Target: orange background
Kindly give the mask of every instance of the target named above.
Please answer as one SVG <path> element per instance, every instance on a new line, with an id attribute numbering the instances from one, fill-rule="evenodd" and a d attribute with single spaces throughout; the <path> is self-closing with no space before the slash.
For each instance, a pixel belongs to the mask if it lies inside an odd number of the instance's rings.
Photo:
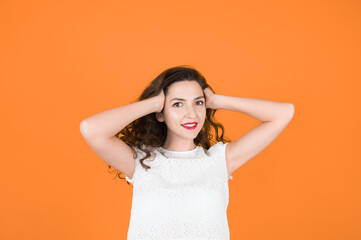
<path id="1" fill-rule="evenodd" d="M 287 128 L 269 147 L 233 173 L 233 180 L 229 180 L 230 200 L 227 213 L 232 240 L 276 239 L 281 240 L 328 239 L 361 239 L 360 175 L 361 171 L 360 91 L 361 69 L 361 4 L 357 1 L 162 1 L 4 1 L 0 3 L 1 152 L 2 173 L 0 177 L 2 193 L 1 202 L 0 239 L 60 239 L 126 239 L 131 207 L 132 187 L 108 172 L 108 166 L 90 148 L 80 134 L 79 125 L 82 120 L 101 111 L 127 104 L 135 100 L 150 81 L 166 68 L 184 64 L 192 65 L 204 75 L 217 93 L 223 95 L 257 98 L 294 103 L 295 115 Z M 219 110 L 215 117 L 225 125 L 225 134 L 232 140 L 237 139 L 260 122 L 244 114 Z"/>

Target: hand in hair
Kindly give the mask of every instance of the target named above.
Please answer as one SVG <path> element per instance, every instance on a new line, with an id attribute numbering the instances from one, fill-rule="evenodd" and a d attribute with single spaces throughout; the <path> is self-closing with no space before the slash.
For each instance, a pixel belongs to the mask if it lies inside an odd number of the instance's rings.
<path id="1" fill-rule="evenodd" d="M 158 110 L 155 111 L 157 112 L 161 112 L 163 110 L 164 106 L 165 99 L 164 90 L 160 90 L 162 91 L 156 96 L 154 98 L 158 99 Z"/>
<path id="2" fill-rule="evenodd" d="M 214 109 L 218 109 L 218 107 L 216 105 L 216 100 L 215 100 L 217 95 L 212 92 L 209 88 L 207 88 L 203 90 L 206 100 L 206 108 Z"/>

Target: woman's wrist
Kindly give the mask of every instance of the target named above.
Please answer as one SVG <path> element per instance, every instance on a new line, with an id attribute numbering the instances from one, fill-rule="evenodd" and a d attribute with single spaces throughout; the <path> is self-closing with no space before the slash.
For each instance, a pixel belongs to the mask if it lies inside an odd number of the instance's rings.
<path id="1" fill-rule="evenodd" d="M 149 106 L 152 112 L 160 112 L 163 108 L 163 102 L 160 101 L 162 100 L 159 96 L 156 96 L 146 99 L 149 100 L 150 103 Z"/>
<path id="2" fill-rule="evenodd" d="M 210 101 L 212 102 L 210 104 L 212 109 L 220 109 L 222 106 L 221 102 L 222 100 L 222 95 L 214 94 L 211 99 Z"/>

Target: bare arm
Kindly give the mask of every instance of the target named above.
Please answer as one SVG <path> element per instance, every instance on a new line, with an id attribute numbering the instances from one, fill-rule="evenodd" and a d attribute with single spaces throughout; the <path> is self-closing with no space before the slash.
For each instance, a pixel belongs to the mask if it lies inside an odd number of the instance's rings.
<path id="1" fill-rule="evenodd" d="M 80 130 L 82 135 L 88 144 L 97 155 L 106 163 L 124 174 L 132 179 L 135 167 L 135 151 L 120 139 L 114 135 L 124 128 L 129 124 L 135 120 L 153 112 L 159 112 L 162 110 L 164 103 L 164 94 L 162 90 L 158 96 L 115 108 L 101 112 L 83 120 L 80 124 Z"/>
<path id="2" fill-rule="evenodd" d="M 241 166 L 261 152 L 275 140 L 287 126 L 293 117 L 295 110 L 293 103 L 288 103 L 259 99 L 228 96 L 214 94 L 210 91 L 205 91 L 210 100 L 209 103 L 211 108 L 222 109 L 243 113 L 262 121 L 261 123 L 239 138 L 227 145 L 226 154 L 228 173 L 230 175 Z"/>
<path id="3" fill-rule="evenodd" d="M 212 99 L 214 108 L 218 109 L 222 109 L 239 112 L 250 116 L 254 118 L 263 122 L 275 121 L 276 120 L 281 120 L 285 118 L 292 118 L 294 111 L 294 105 L 291 103 L 287 103 L 275 101 L 253 98 L 248 98 L 229 96 L 214 94 L 214 100 Z"/>
<path id="4" fill-rule="evenodd" d="M 83 120 L 80 125 L 80 130 L 84 138 L 100 138 L 98 137 L 109 138 L 113 136 L 132 122 L 137 119 L 158 110 L 160 106 L 157 97 L 147 99 L 115 108 L 101 112 Z"/>

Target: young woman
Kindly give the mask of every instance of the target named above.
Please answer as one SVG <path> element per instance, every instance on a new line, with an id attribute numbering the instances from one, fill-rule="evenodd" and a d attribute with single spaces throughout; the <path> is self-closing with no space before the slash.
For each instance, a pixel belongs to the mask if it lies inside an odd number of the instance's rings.
<path id="1" fill-rule="evenodd" d="M 128 240 L 139 239 L 193 239 L 230 239 L 226 209 L 229 201 L 228 180 L 232 178 L 232 173 L 259 153 L 274 141 L 291 121 L 294 113 L 294 104 L 259 99 L 235 97 L 216 94 L 197 70 L 187 65 L 183 65 L 167 69 L 157 76 L 143 92 L 136 102 L 99 113 L 82 121 L 80 127 L 83 137 L 97 155 L 111 167 L 117 170 L 119 179 L 123 172 L 127 183 L 131 182 L 133 186 L 133 196 L 130 222 L 127 236 Z M 261 123 L 241 137 L 233 141 L 224 138 L 224 127 L 213 118 L 217 108 L 244 113 L 261 121 Z"/>

